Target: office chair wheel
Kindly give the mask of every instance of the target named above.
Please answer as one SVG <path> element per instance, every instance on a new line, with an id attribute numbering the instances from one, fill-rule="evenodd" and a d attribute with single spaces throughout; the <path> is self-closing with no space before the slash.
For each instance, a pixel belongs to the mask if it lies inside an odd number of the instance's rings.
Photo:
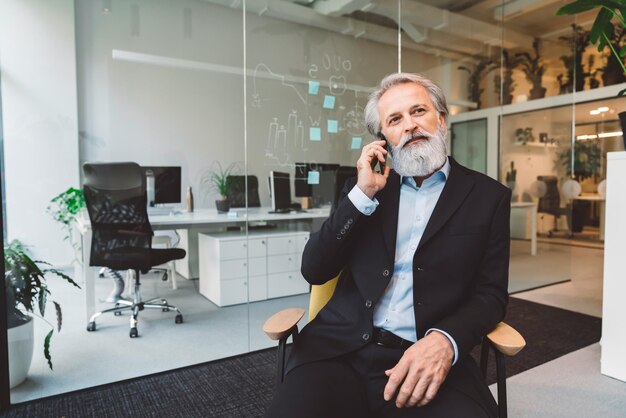
<path id="1" fill-rule="evenodd" d="M 175 319 L 175 323 L 178 324 L 183 323 L 183 318 L 182 314 L 177 314 L 179 315 L 176 315 Z"/>
<path id="2" fill-rule="evenodd" d="M 92 321 L 93 322 L 89 322 L 87 326 L 87 331 L 91 332 L 96 330 L 96 323 Z"/>
<path id="3" fill-rule="evenodd" d="M 134 338 L 138 337 L 138 331 L 136 327 L 132 327 L 131 329 L 130 327 L 130 338 Z"/>

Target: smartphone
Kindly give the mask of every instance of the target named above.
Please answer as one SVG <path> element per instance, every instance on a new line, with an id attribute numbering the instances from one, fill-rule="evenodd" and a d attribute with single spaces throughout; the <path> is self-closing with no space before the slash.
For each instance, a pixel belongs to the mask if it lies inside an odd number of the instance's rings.
<path id="1" fill-rule="evenodd" d="M 377 163 L 379 170 L 380 174 L 384 174 L 385 168 L 386 163 L 384 162 L 379 161 L 377 157 L 376 157 L 373 162 L 372 167 L 374 167 Z M 379 140 L 384 140 L 385 142 L 384 148 L 387 152 L 386 157 L 389 156 L 389 144 L 384 135 L 380 132 L 379 132 L 377 136 Z"/>

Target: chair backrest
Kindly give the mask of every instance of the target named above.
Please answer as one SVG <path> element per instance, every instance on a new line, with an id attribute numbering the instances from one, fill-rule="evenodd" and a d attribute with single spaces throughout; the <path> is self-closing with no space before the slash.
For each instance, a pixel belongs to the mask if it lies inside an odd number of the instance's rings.
<path id="1" fill-rule="evenodd" d="M 560 201 L 560 195 L 557 184 L 558 180 L 557 176 L 538 176 L 537 179 L 544 182 L 546 185 L 546 192 L 543 196 L 539 198 L 538 205 L 538 212 L 547 213 L 555 215 L 561 214 Z"/>
<path id="2" fill-rule="evenodd" d="M 309 310 L 308 314 L 309 318 L 309 322 L 312 321 L 319 312 L 328 302 L 332 296 L 335 290 L 338 281 L 339 275 L 338 276 L 325 283 L 321 285 L 313 285 L 311 289 L 309 305 Z"/>
<path id="3" fill-rule="evenodd" d="M 248 207 L 260 207 L 260 200 L 258 187 L 258 178 L 254 175 L 242 176 L 244 175 L 228 175 L 226 181 L 229 186 L 227 197 L 231 208 L 246 207 L 246 192 L 248 199 Z M 247 178 L 247 192 L 246 189 L 246 176 Z"/>
<path id="4" fill-rule="evenodd" d="M 108 267 L 115 270 L 136 269 L 144 271 L 149 270 L 152 232 L 147 213 L 147 198 L 145 178 L 140 166 L 135 163 L 85 163 L 82 168 L 85 176 L 83 190 L 92 228 L 92 236 L 90 265 Z"/>

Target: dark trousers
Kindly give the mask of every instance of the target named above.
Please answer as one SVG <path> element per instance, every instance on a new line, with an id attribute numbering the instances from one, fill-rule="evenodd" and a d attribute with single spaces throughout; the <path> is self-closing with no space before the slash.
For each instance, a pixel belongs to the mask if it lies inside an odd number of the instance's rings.
<path id="1" fill-rule="evenodd" d="M 384 400 L 383 391 L 388 379 L 384 371 L 393 367 L 401 357 L 404 350 L 379 346 L 375 344 L 369 344 L 361 349 L 341 357 L 304 364 L 290 371 L 282 384 L 278 386 L 272 403 L 267 413 L 266 418 L 367 418 L 371 417 L 416 418 L 486 418 L 494 416 L 492 410 L 495 402 L 489 393 L 493 405 L 482 405 L 473 398 L 444 382 L 434 400 L 424 407 L 400 408 L 395 407 L 395 398 L 389 401 Z M 483 381 L 483 393 L 488 390 Z"/>

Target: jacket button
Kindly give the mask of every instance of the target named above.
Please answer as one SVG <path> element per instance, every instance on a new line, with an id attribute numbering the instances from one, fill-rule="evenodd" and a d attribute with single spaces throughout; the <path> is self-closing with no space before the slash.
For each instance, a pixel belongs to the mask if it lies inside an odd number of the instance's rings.
<path id="1" fill-rule="evenodd" d="M 366 300 L 365 305 L 365 306 L 367 309 L 371 308 L 372 304 L 372 301 L 370 300 Z"/>
<path id="2" fill-rule="evenodd" d="M 418 270 L 416 271 L 424 271 L 424 269 L 420 267 L 415 268 Z"/>
<path id="3" fill-rule="evenodd" d="M 346 231 L 346 229 L 341 229 L 340 232 L 341 235 L 345 235 Z"/>
<path id="4" fill-rule="evenodd" d="M 342 239 L 342 235 L 341 234 L 337 234 L 336 237 L 337 240 L 341 240 Z"/>
<path id="5" fill-rule="evenodd" d="M 365 333 L 362 335 L 362 339 L 365 341 L 368 341 L 370 339 L 370 335 L 369 333 Z"/>
<path id="6" fill-rule="evenodd" d="M 382 274 L 383 274 L 384 277 L 388 277 L 390 273 L 391 272 L 387 269 L 385 269 Z"/>

